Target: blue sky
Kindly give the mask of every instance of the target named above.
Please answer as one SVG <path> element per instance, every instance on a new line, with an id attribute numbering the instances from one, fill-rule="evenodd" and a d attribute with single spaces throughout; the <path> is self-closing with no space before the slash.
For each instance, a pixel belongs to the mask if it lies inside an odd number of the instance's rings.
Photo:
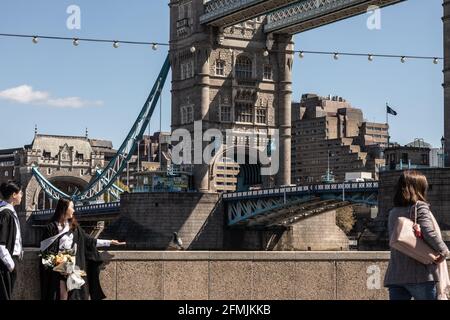
<path id="1" fill-rule="evenodd" d="M 69 42 L 41 39 L 36 46 L 28 39 L 0 38 L 0 92 L 19 87 L 41 103 L 16 102 L 0 97 L 0 149 L 21 146 L 32 142 L 35 123 L 40 133 L 66 135 L 83 135 L 87 126 L 91 137 L 112 140 L 116 148 L 122 142 L 143 104 L 167 53 L 167 48 L 161 47 L 157 52 L 148 47 L 123 44 L 116 50 L 110 44 L 82 43 L 76 48 Z M 443 114 L 442 63 L 435 65 L 428 61 L 409 61 L 402 65 L 398 59 L 377 59 L 370 64 L 366 58 L 342 57 L 337 61 L 328 56 L 307 56 L 302 60 L 297 58 L 294 64 L 293 97 L 296 101 L 305 93 L 340 95 L 357 107 L 362 108 L 366 119 L 372 121 L 385 122 L 385 103 L 389 102 L 399 115 L 390 119 L 392 140 L 405 144 L 420 137 L 438 147 L 443 130 Z M 0 5 L 0 33 L 35 34 L 160 42 L 168 42 L 169 24 L 168 0 L 96 0 L 45 0 L 37 1 L 15 0 L 1 0 Z M 296 49 L 437 56 L 443 56 L 442 0 L 410 0 L 403 3 L 383 9 L 381 13 L 381 30 L 370 30 L 366 27 L 367 15 L 363 15 L 306 32 L 295 36 Z M 70 30 L 66 28 L 67 6 L 77 4 L 81 9 L 81 30 Z M 170 130 L 170 86 L 166 85 L 163 96 L 163 130 Z M 152 131 L 159 129 L 159 111 L 157 110 L 151 125 Z"/>

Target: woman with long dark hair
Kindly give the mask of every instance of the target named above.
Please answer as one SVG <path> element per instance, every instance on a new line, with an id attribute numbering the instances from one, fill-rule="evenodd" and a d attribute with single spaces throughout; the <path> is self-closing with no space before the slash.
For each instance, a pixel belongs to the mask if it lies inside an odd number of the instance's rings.
<path id="1" fill-rule="evenodd" d="M 413 298 L 417 300 L 436 300 L 438 297 L 445 300 L 449 282 L 448 275 L 448 271 L 442 272 L 443 269 L 447 270 L 446 265 L 446 259 L 449 255 L 449 251 L 442 238 L 440 230 L 427 202 L 426 195 L 428 187 L 428 183 L 426 177 L 418 171 L 404 171 L 399 178 L 396 188 L 394 199 L 394 208 L 390 210 L 388 222 L 389 238 L 393 234 L 397 219 L 404 216 L 414 220 L 417 212 L 417 224 L 415 227 L 416 236 L 421 237 L 436 253 L 436 258 L 433 264 L 426 265 L 412 258 L 391 247 L 391 255 L 387 271 L 385 277 L 384 284 L 389 290 L 389 295 L 391 300 L 409 300 Z"/>
<path id="2" fill-rule="evenodd" d="M 67 278 L 60 273 L 47 268 L 41 263 L 41 296 L 42 300 L 86 300 L 90 298 L 93 300 L 105 299 L 105 296 L 101 288 L 99 279 L 100 265 L 103 262 L 96 247 L 107 247 L 111 245 L 124 245 L 116 240 L 106 240 L 96 239 L 88 235 L 84 231 L 79 225 L 74 215 L 74 204 L 71 200 L 65 199 L 60 199 L 57 204 L 55 211 L 50 223 L 46 227 L 41 244 L 41 251 L 44 255 L 49 254 L 57 255 L 57 253 L 75 249 L 76 259 L 76 266 L 87 273 L 83 278 L 85 284 L 79 289 L 67 290 Z"/>
<path id="3" fill-rule="evenodd" d="M 3 200 L 0 206 L 0 300 L 11 300 L 17 275 L 16 268 L 19 260 L 21 260 L 23 255 L 21 231 L 19 219 L 14 207 L 20 205 L 23 194 L 20 187 L 14 182 L 0 184 L 0 193 Z"/>

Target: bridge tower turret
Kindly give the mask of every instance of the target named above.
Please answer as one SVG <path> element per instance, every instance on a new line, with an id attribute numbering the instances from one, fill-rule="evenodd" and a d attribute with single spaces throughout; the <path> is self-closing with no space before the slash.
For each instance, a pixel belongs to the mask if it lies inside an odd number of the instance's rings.
<path id="1" fill-rule="evenodd" d="M 279 185 L 290 183 L 291 145 L 291 82 L 293 41 L 290 35 L 267 36 L 263 30 L 264 16 L 260 17 L 231 26 L 222 27 L 202 25 L 199 18 L 205 13 L 205 5 L 203 0 L 170 0 L 170 54 L 172 69 L 172 116 L 171 121 L 172 131 L 186 128 L 194 139 L 194 121 L 202 121 L 202 132 L 212 128 L 219 129 L 225 138 L 225 130 L 231 130 L 235 133 L 245 135 L 250 132 L 266 131 L 270 135 L 278 128 L 280 141 L 278 147 L 280 168 L 276 177 L 260 177 L 262 186 L 266 186 L 275 181 Z M 216 191 L 214 163 L 194 166 L 194 182 L 196 189 L 202 192 Z M 235 139 L 232 144 L 248 143 L 243 140 Z M 223 149 L 232 147 L 228 145 Z"/>

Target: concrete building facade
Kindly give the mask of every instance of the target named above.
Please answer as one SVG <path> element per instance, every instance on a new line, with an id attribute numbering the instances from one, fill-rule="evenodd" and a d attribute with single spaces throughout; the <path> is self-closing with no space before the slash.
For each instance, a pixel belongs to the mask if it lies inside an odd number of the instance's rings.
<path id="1" fill-rule="evenodd" d="M 396 145 L 391 146 L 385 150 L 385 157 L 386 167 L 392 170 L 406 168 L 408 167 L 413 168 L 420 168 L 431 167 L 431 145 L 423 141 L 423 139 L 415 139 L 413 142 L 409 143 L 404 146 Z"/>
<path id="2" fill-rule="evenodd" d="M 353 107 L 341 97 L 321 97 L 314 94 L 304 94 L 301 102 L 293 105 L 293 119 L 292 172 L 292 183 L 303 184 L 321 182 L 328 168 L 332 171 L 337 181 L 343 181 L 346 172 L 353 172 L 370 171 L 376 179 L 379 167 L 384 164 L 382 153 L 383 148 L 387 145 L 388 133 L 388 128 L 387 124 L 364 122 L 362 110 Z"/>

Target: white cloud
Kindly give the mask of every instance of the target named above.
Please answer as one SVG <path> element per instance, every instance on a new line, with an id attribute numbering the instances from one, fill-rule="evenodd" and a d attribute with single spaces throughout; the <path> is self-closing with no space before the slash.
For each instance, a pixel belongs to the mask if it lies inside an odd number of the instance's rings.
<path id="1" fill-rule="evenodd" d="M 40 102 L 46 100 L 49 96 L 48 92 L 34 91 L 32 87 L 27 85 L 22 85 L 17 87 L 0 91 L 0 98 L 16 102 L 23 103 L 27 103 Z"/>
<path id="2" fill-rule="evenodd" d="M 41 91 L 35 91 L 31 86 L 27 85 L 23 85 L 1 91 L 0 92 L 0 99 L 3 99 L 18 103 L 27 104 L 45 105 L 58 108 L 81 108 L 89 106 L 99 106 L 103 105 L 103 101 L 92 101 L 84 100 L 78 97 L 54 98 L 47 92 Z"/>
<path id="3" fill-rule="evenodd" d="M 103 101 L 85 101 L 78 97 L 69 97 L 67 98 L 48 99 L 46 102 L 49 106 L 61 108 L 81 108 L 89 105 L 90 106 L 99 106 L 103 105 Z"/>

